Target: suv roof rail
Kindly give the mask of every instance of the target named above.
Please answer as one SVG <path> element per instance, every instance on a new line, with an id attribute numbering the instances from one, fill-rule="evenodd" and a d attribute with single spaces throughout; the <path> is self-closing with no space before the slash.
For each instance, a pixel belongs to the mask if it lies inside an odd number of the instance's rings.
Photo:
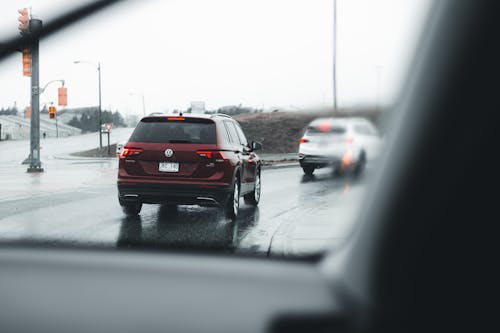
<path id="1" fill-rule="evenodd" d="M 214 114 L 210 117 L 219 116 L 229 118 L 230 118 L 232 117 L 226 114 L 221 113 L 217 113 L 215 114 Z"/>

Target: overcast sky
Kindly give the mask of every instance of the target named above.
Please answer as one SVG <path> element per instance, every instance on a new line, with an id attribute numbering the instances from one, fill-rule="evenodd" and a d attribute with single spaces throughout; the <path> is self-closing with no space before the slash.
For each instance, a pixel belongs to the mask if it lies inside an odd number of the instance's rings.
<path id="1" fill-rule="evenodd" d="M 42 41 L 40 45 L 41 85 L 53 79 L 66 79 L 69 107 L 98 105 L 97 72 L 91 65 L 73 64 L 74 60 L 100 61 L 102 68 L 102 103 L 104 108 L 117 109 L 125 113 L 142 113 L 140 97 L 128 93 L 145 94 L 147 112 L 187 108 L 191 101 L 205 101 L 207 108 L 238 104 L 268 108 L 272 107 L 301 108 L 330 106 L 332 102 L 332 54 L 333 0 L 168 0 L 160 1 L 126 1 Z M 340 106 L 367 105 L 391 102 L 397 92 L 419 32 L 422 28 L 431 0 L 337 0 L 338 42 L 338 99 Z M 32 6 L 32 15 L 46 21 L 75 5 L 63 0 L 0 1 L 0 39 L 17 34 L 17 8 Z M 29 104 L 29 78 L 22 76 L 21 54 L 15 54 L 0 63 L 0 107 L 10 106 L 15 102 L 22 108 Z M 47 89 L 41 97 L 41 102 L 57 101 L 57 84 Z"/>

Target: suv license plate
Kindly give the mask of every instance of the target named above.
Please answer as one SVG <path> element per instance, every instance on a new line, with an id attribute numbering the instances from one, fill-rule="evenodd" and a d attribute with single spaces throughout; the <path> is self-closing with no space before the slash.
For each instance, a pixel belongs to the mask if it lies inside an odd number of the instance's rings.
<path id="1" fill-rule="evenodd" d="M 178 172 L 179 170 L 179 163 L 164 162 L 160 162 L 159 165 L 159 171 L 162 172 Z"/>

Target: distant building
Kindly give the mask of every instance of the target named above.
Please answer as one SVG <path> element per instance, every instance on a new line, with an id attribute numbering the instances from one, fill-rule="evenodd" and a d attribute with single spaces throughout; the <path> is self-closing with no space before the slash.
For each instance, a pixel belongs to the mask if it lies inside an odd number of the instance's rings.
<path id="1" fill-rule="evenodd" d="M 203 101 L 193 101 L 192 103 L 191 101 L 191 106 L 190 108 L 192 113 L 202 114 L 205 113 L 205 102 Z"/>

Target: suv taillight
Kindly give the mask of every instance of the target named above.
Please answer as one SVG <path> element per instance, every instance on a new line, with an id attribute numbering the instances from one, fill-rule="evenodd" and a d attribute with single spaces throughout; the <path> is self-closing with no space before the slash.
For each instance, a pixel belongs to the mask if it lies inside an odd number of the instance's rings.
<path id="1" fill-rule="evenodd" d="M 131 156 L 136 156 L 140 155 L 143 151 L 141 148 L 136 148 L 124 147 L 121 152 L 120 154 L 120 158 L 123 158 Z"/>
<path id="2" fill-rule="evenodd" d="M 200 157 L 210 159 L 214 159 L 217 161 L 222 161 L 226 159 L 222 152 L 218 151 L 208 151 L 200 150 L 195 153 Z"/>
<path id="3" fill-rule="evenodd" d="M 299 141 L 300 145 L 301 143 L 305 143 L 309 142 L 309 140 L 305 138 L 301 138 Z"/>

